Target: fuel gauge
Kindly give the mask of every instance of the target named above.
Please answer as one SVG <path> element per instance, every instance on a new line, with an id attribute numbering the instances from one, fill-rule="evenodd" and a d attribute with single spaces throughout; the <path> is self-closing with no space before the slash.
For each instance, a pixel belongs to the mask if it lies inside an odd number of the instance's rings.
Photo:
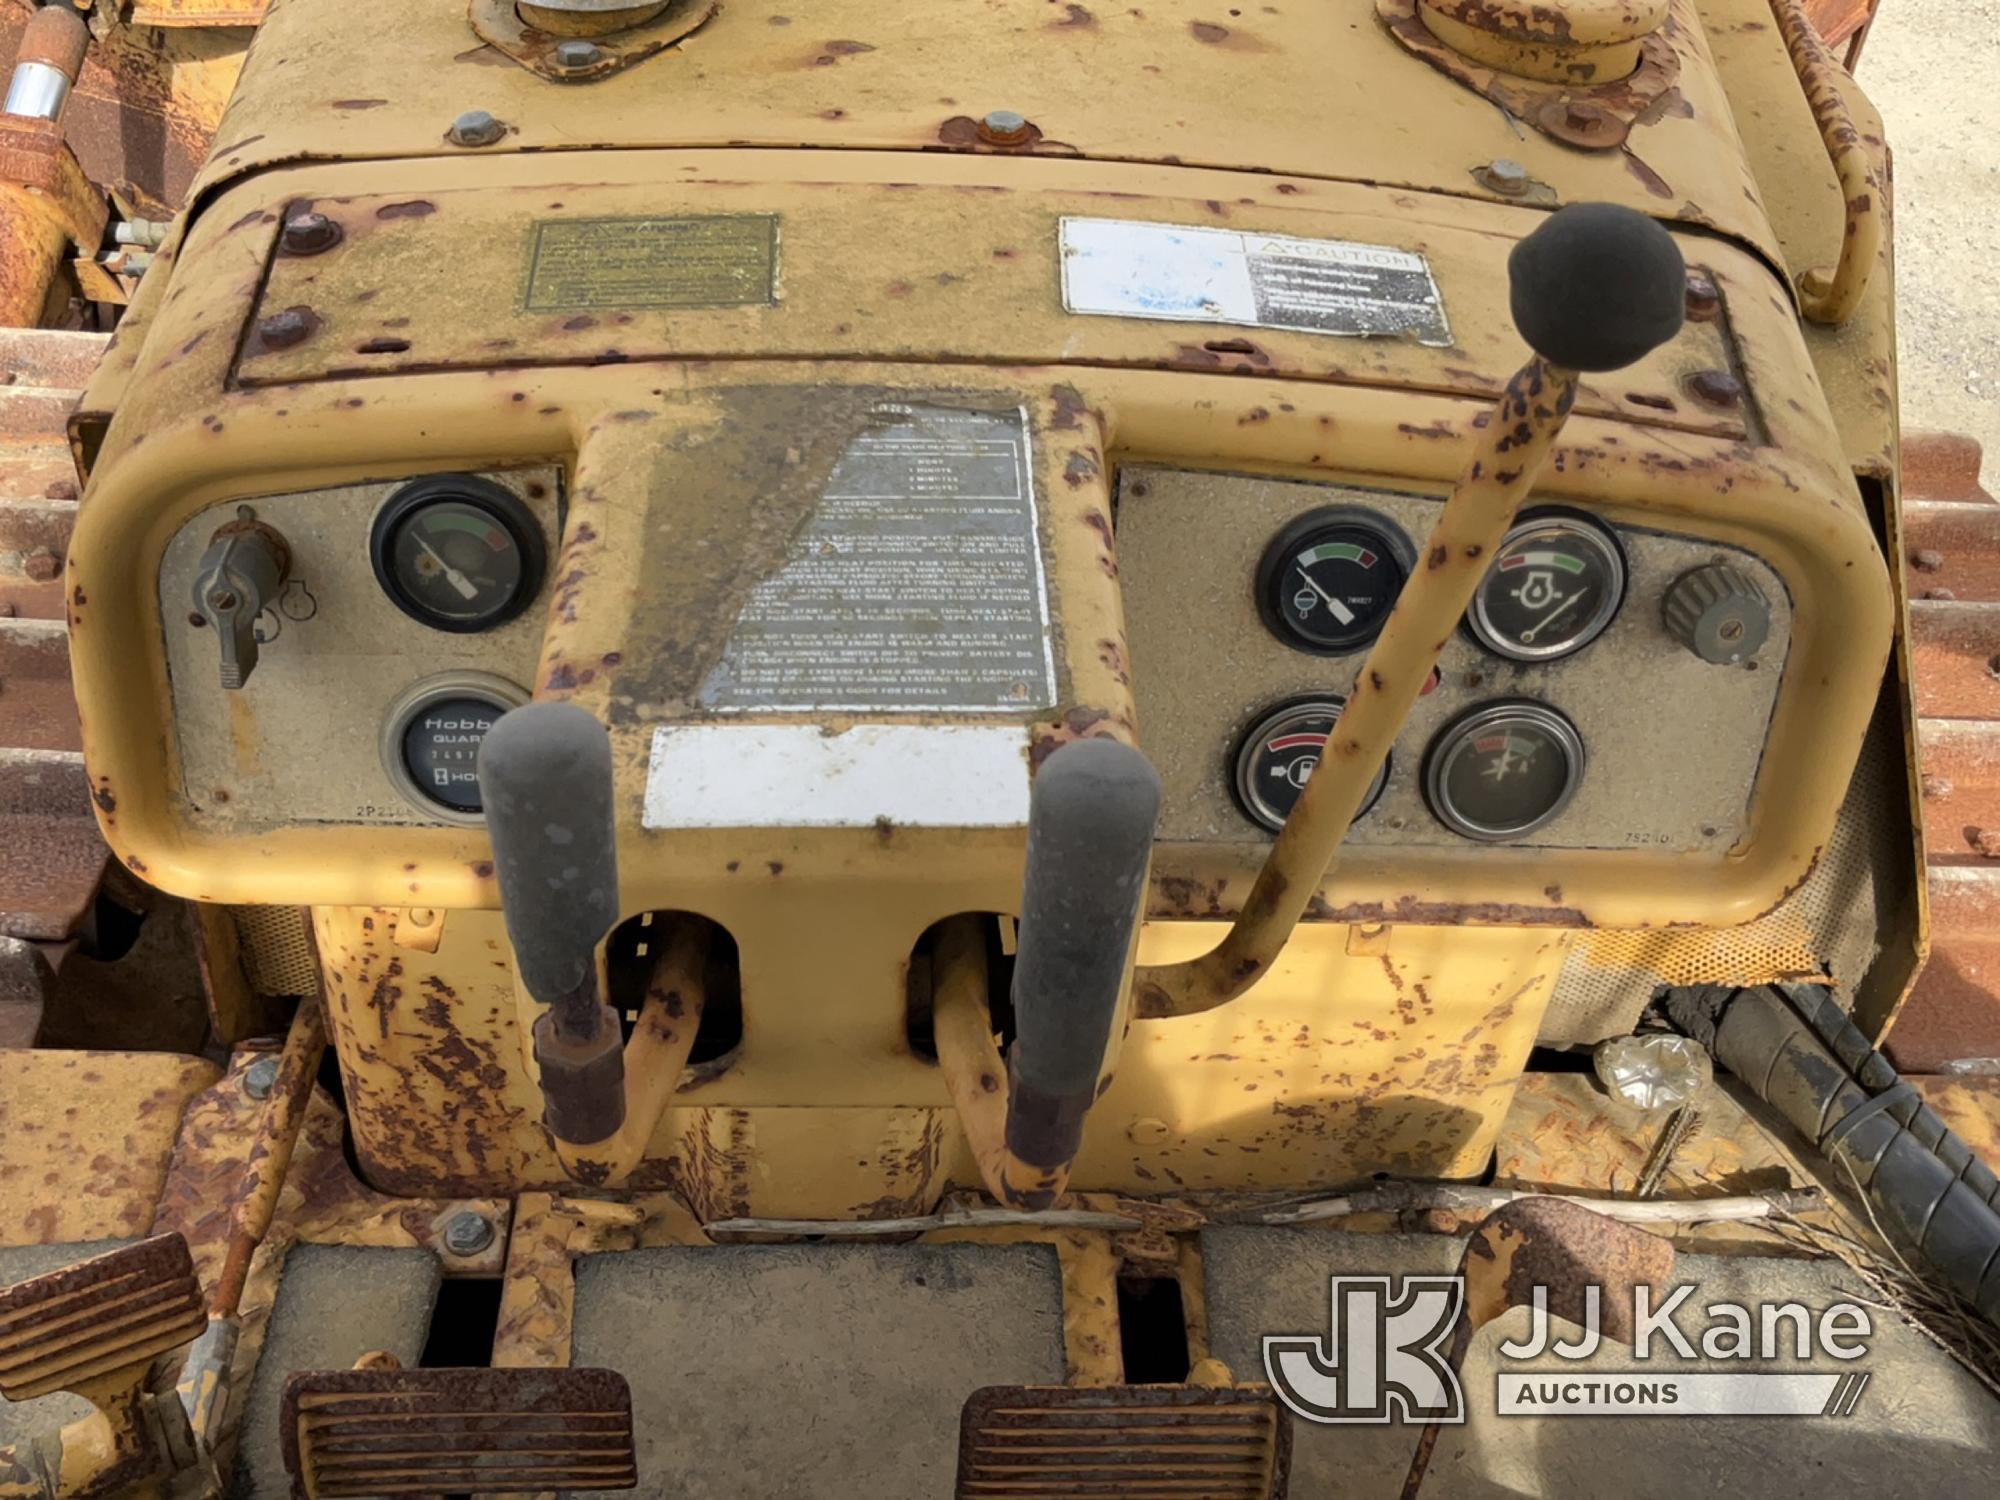
<path id="1" fill-rule="evenodd" d="M 1521 521 L 1506 535 L 1472 601 L 1466 628 L 1483 647 L 1507 659 L 1525 662 L 1553 660 L 1577 652 L 1601 635 L 1616 615 L 1625 595 L 1627 568 L 1623 552 L 1613 535 L 1596 521 L 1565 511 L 1540 511 Z"/>
<path id="2" fill-rule="evenodd" d="M 1342 697 L 1327 695 L 1287 700 L 1263 712 L 1239 744 L 1235 759 L 1234 782 L 1239 804 L 1252 819 L 1274 833 L 1282 827 L 1314 771 L 1345 702 Z M 1375 804 L 1387 779 L 1388 763 L 1379 768 L 1356 814 L 1357 821 Z"/>

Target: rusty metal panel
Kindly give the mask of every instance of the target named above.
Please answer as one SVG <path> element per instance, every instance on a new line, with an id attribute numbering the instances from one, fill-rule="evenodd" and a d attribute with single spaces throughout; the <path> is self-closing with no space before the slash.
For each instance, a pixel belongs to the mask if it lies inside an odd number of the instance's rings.
<path id="1" fill-rule="evenodd" d="M 599 1369 L 362 1369 L 293 1374 L 284 1390 L 281 1429 L 285 1465 L 294 1478 L 294 1494 L 320 1497 L 634 1488 L 638 1480 L 630 1391 L 623 1375 Z"/>
<path id="2" fill-rule="evenodd" d="M 106 1375 L 144 1363 L 200 1335 L 207 1326 L 206 1310 L 185 1239 L 177 1234 L 164 1234 L 0 1291 L 0 1392 L 10 1402 L 23 1402 L 66 1389 L 74 1390 Z"/>
<path id="3" fill-rule="evenodd" d="M 268 0 L 136 0 L 129 17 L 130 24 L 137 27 L 250 27 L 260 23 L 268 7 Z"/>
<path id="4" fill-rule="evenodd" d="M 72 935 L 91 905 L 109 857 L 92 812 L 90 781 L 79 754 L 0 748 L 0 933 L 41 941 L 60 941 Z"/>
<path id="5" fill-rule="evenodd" d="M 1191 1500 L 1282 1500 L 1289 1486 L 1290 1418 L 1266 1386 L 1227 1387 L 1118 1385 L 1100 1388 L 993 1386 L 973 1392 L 962 1409 L 957 1494 L 960 1500 L 1023 1495 L 1187 1497 Z"/>
<path id="6" fill-rule="evenodd" d="M 66 632 L 60 622 L 17 620 L 0 622 L 0 745 L 30 750 L 81 752 L 81 735 L 70 680 Z"/>

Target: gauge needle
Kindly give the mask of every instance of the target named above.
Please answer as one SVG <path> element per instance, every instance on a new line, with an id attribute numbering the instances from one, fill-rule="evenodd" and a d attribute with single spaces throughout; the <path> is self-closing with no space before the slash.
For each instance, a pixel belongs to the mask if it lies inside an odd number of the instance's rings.
<path id="1" fill-rule="evenodd" d="M 1582 599 L 1590 591 L 1584 588 L 1571 595 L 1534 625 L 1520 634 L 1520 639 L 1523 644 L 1532 644 L 1540 632 Z"/>
<path id="2" fill-rule="evenodd" d="M 449 564 L 419 535 L 416 539 L 419 546 L 441 569 L 448 581 L 463 598 L 469 601 L 476 598 L 478 591 L 464 573 Z"/>
<path id="3" fill-rule="evenodd" d="M 1330 611 L 1342 625 L 1352 625 L 1357 618 L 1351 610 L 1320 587 L 1302 565 L 1297 570 L 1315 594 L 1326 604 Z"/>

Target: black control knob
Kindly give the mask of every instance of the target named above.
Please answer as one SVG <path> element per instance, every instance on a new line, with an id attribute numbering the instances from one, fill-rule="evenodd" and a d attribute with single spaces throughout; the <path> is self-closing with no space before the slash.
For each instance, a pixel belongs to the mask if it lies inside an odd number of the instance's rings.
<path id="1" fill-rule="evenodd" d="M 1617 204 L 1591 202 L 1564 207 L 1513 248 L 1508 261 L 1511 312 L 1519 333 L 1538 354 L 1554 365 L 1577 371 L 1611 371 L 1631 364 L 1678 334 L 1685 316 L 1686 274 L 1683 258 L 1671 235 L 1649 216 Z"/>
<path id="2" fill-rule="evenodd" d="M 1768 637 L 1771 621 L 1770 603 L 1755 580 L 1733 565 L 1714 562 L 1681 575 L 1669 588 L 1663 600 L 1663 617 L 1668 629 L 1685 647 L 1702 660 L 1717 665 L 1734 665 L 1753 658 Z"/>

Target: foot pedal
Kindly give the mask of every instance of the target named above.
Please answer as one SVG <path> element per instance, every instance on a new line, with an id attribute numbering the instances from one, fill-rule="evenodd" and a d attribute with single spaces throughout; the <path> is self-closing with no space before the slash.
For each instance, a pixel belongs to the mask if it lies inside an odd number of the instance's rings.
<path id="1" fill-rule="evenodd" d="M 962 1411 L 957 1500 L 1036 1496 L 1209 1500 L 1284 1500 L 1288 1488 L 1291 1438 L 1289 1417 L 1266 1386 L 1124 1386 L 1098 1388 L 995 1386 L 973 1392 Z"/>
<path id="2" fill-rule="evenodd" d="M 0 1395 L 17 1404 L 64 1390 L 82 1393 L 82 1387 L 126 1371 L 134 1381 L 155 1358 L 200 1336 L 208 1326 L 205 1305 L 186 1242 L 179 1233 L 158 1236 L 0 1291 Z"/>
<path id="3" fill-rule="evenodd" d="M 630 1390 L 623 1375 L 604 1369 L 466 1369 L 370 1369 L 295 1373 L 284 1389 L 281 1424 L 284 1461 L 295 1498 L 630 1489 L 638 1483 Z"/>

